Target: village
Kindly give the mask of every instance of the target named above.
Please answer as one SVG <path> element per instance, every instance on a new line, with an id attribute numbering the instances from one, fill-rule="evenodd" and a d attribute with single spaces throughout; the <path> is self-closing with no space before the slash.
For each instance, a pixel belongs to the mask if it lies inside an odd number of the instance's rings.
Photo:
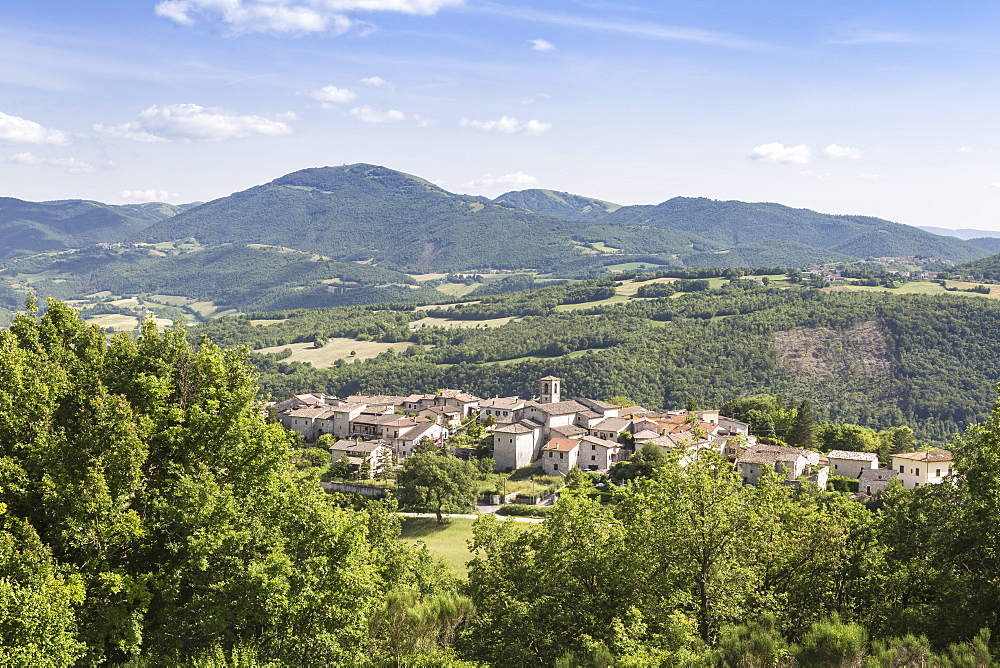
<path id="1" fill-rule="evenodd" d="M 534 466 L 551 476 L 566 476 L 573 467 L 587 472 L 606 473 L 647 446 L 678 454 L 682 466 L 711 451 L 729 459 L 746 484 L 754 484 L 768 471 L 783 474 L 786 486 L 812 485 L 825 490 L 831 475 L 857 480 L 857 492 L 868 496 L 881 493 L 894 478 L 907 490 L 939 482 L 954 473 L 952 455 L 948 450 L 935 449 L 892 454 L 890 468 L 882 468 L 876 453 L 835 450 L 826 453 L 779 444 L 753 436 L 751 425 L 710 410 L 651 411 L 639 406 L 624 406 L 587 398 L 562 399 L 562 379 L 550 375 L 538 380 L 538 394 L 529 400 L 518 396 L 483 399 L 459 390 L 445 389 L 433 394 L 393 395 L 352 395 L 343 399 L 319 393 L 297 395 L 268 406 L 283 426 L 299 435 L 306 444 L 328 443 L 332 463 L 346 458 L 354 472 L 374 475 L 387 466 L 398 466 L 411 456 L 422 441 L 446 448 L 453 436 L 475 424 L 492 436 L 493 469 L 501 473 Z"/>

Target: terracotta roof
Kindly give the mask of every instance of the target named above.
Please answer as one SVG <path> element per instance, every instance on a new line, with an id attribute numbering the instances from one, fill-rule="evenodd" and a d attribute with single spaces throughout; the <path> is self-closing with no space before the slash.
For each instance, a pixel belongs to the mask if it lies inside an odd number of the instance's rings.
<path id="1" fill-rule="evenodd" d="M 861 452 L 837 450 L 833 450 L 827 454 L 827 458 L 831 458 L 862 461 L 877 461 L 878 456 L 874 453 Z"/>
<path id="2" fill-rule="evenodd" d="M 543 381 L 558 381 L 562 379 L 557 377 L 551 376 L 547 376 L 540 379 L 538 380 Z"/>
<path id="3" fill-rule="evenodd" d="M 581 441 L 578 439 L 557 437 L 558 438 L 551 438 L 541 450 L 549 451 L 568 452 L 573 450 L 578 447 Z"/>
<path id="4" fill-rule="evenodd" d="M 658 432 L 647 429 L 641 430 L 633 435 L 634 440 L 649 440 L 658 438 L 660 436 Z"/>
<path id="5" fill-rule="evenodd" d="M 351 439 L 342 439 L 329 448 L 332 451 L 338 451 L 371 452 L 380 447 L 390 447 L 382 441 L 358 441 Z"/>
<path id="6" fill-rule="evenodd" d="M 949 451 L 941 449 L 928 450 L 906 453 L 893 454 L 892 458 L 901 458 L 914 461 L 931 462 L 944 462 L 953 460 L 952 453 Z"/>

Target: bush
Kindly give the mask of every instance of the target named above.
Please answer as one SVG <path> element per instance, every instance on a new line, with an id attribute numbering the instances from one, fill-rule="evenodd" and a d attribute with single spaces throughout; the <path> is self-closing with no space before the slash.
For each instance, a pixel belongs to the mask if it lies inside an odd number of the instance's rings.
<path id="1" fill-rule="evenodd" d="M 521 504 L 509 504 L 501 507 L 496 513 L 496 515 L 522 517 L 534 517 L 547 518 L 552 514 L 553 506 L 537 506 Z"/>

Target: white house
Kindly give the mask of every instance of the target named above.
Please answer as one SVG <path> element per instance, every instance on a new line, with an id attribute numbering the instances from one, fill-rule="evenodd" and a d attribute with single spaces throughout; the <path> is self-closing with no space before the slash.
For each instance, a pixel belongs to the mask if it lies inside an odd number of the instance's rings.
<path id="1" fill-rule="evenodd" d="M 897 472 L 899 480 L 905 488 L 910 489 L 931 484 L 936 484 L 941 482 L 943 478 L 954 473 L 952 453 L 942 448 L 922 451 L 896 454 L 892 454 L 892 468 Z"/>
<path id="2" fill-rule="evenodd" d="M 792 447 L 760 444 L 753 447 L 748 448 L 736 459 L 736 468 L 746 484 L 754 484 L 766 473 L 771 471 L 780 472 L 787 469 L 786 480 L 794 480 L 805 473 L 808 465 L 819 466 L 819 452 Z"/>
<path id="3" fill-rule="evenodd" d="M 372 474 L 379 473 L 381 466 L 382 458 L 392 453 L 390 445 L 381 441 L 367 441 L 344 439 L 335 443 L 330 449 L 332 463 L 337 463 L 345 454 L 352 467 L 352 472 L 357 472 L 366 461 L 369 465 Z"/>
<path id="4" fill-rule="evenodd" d="M 622 447 L 619 443 L 591 436 L 584 436 L 579 439 L 580 443 L 578 451 L 577 463 L 580 468 L 586 471 L 607 471 L 619 460 Z"/>
<path id="5" fill-rule="evenodd" d="M 533 428 L 520 423 L 513 423 L 497 427 L 493 432 L 493 455 L 495 463 L 495 470 L 502 471 L 521 468 L 530 464 L 537 459 L 540 445 L 540 428 Z"/>
<path id="6" fill-rule="evenodd" d="M 831 470 L 831 474 L 853 478 L 859 478 L 865 469 L 877 469 L 879 464 L 878 457 L 875 453 L 834 450 L 827 454 L 828 463 Z"/>

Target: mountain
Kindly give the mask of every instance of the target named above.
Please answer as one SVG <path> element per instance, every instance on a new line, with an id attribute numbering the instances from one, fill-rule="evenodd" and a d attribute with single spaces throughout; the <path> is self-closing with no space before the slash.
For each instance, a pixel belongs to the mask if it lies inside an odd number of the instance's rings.
<path id="1" fill-rule="evenodd" d="M 347 166 L 306 169 L 195 208 L 154 225 L 134 237 L 139 241 L 160 242 L 195 236 L 204 246 L 225 243 L 261 243 L 317 252 L 339 260 L 368 261 L 401 270 L 424 271 L 487 268 L 509 269 L 551 267 L 578 253 L 571 242 L 575 224 L 567 220 L 533 213 L 478 197 L 452 194 L 423 179 L 375 165 L 359 164 Z"/>
<path id="2" fill-rule="evenodd" d="M 493 201 L 540 213 L 578 222 L 593 222 L 602 220 L 610 213 L 620 208 L 620 205 L 605 201 L 564 192 L 542 189 L 530 189 L 519 191 L 511 191 L 497 197 Z"/>
<path id="3" fill-rule="evenodd" d="M 965 262 L 985 255 L 981 249 L 956 239 L 934 235 L 914 227 L 866 216 L 824 214 L 806 209 L 797 209 L 773 203 L 754 203 L 678 197 L 656 205 L 624 206 L 611 213 L 603 221 L 606 225 L 623 226 L 644 226 L 682 231 L 696 234 L 722 249 L 753 243 L 781 240 L 832 251 L 857 258 L 892 256 L 932 257 L 957 262 Z"/>
<path id="4" fill-rule="evenodd" d="M 955 229 L 927 226 L 917 226 L 921 229 L 938 235 L 955 237 L 964 240 L 968 241 L 983 237 L 987 237 L 1000 238 L 1000 231 L 983 230 L 967 228 Z"/>
<path id="5" fill-rule="evenodd" d="M 41 252 L 76 248 L 101 242 L 116 243 L 143 230 L 152 224 L 183 211 L 186 207 L 160 203 L 115 206 L 87 200 L 63 200 L 43 202 L 31 202 L 5 197 L 0 199 L 0 260 Z"/>

